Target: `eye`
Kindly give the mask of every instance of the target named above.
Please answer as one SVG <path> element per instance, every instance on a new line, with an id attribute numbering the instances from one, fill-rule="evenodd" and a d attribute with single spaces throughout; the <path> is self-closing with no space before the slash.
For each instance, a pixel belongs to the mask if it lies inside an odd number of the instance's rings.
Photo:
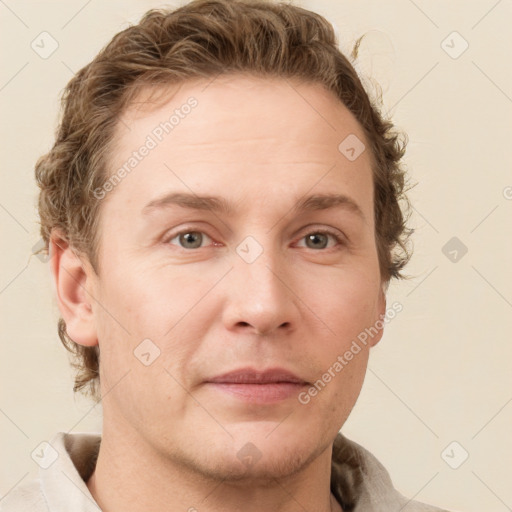
<path id="1" fill-rule="evenodd" d="M 306 240 L 306 247 L 317 250 L 320 249 L 326 249 L 334 247 L 332 246 L 328 247 L 330 237 L 335 242 L 334 246 L 343 244 L 343 239 L 337 234 L 333 232 L 325 230 L 317 230 L 312 232 L 311 232 L 301 238 L 301 240 Z"/>
<path id="2" fill-rule="evenodd" d="M 344 241 L 342 237 L 336 233 L 328 230 L 319 230 L 312 231 L 299 240 L 305 240 L 306 247 L 310 249 L 319 250 L 333 248 L 337 245 L 343 245 Z M 190 229 L 179 231 L 165 242 L 172 245 L 177 245 L 183 249 L 193 250 L 203 247 L 203 243 L 208 241 L 212 242 L 212 239 L 205 233 L 197 230 Z M 329 247 L 329 240 L 333 241 Z"/>
<path id="3" fill-rule="evenodd" d="M 196 249 L 201 247 L 202 243 L 206 238 L 211 240 L 209 236 L 204 233 L 199 231 L 189 230 L 185 230 L 178 233 L 172 238 L 167 241 L 167 243 L 172 243 L 177 240 L 180 246 L 185 249 Z"/>

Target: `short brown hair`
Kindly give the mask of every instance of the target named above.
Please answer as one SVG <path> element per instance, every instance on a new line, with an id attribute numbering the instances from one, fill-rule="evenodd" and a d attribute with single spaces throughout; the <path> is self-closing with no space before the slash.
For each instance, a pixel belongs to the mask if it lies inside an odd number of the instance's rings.
<path id="1" fill-rule="evenodd" d="M 106 157 L 116 124 L 138 90 L 149 85 L 168 85 L 201 78 L 211 79 L 225 73 L 249 73 L 259 76 L 290 78 L 321 85 L 333 92 L 352 113 L 363 128 L 373 159 L 375 234 L 382 282 L 387 284 L 391 278 L 403 278 L 401 271 L 410 257 L 406 243 L 411 230 L 406 227 L 405 173 L 400 163 L 405 150 L 405 139 L 400 137 L 389 120 L 385 120 L 370 99 L 350 61 L 339 51 L 333 27 L 324 17 L 297 6 L 260 0 L 196 0 L 174 10 L 149 10 L 139 23 L 118 33 L 105 48 L 68 83 L 62 98 L 62 116 L 53 148 L 37 161 L 35 173 L 40 190 L 39 207 L 41 234 L 47 251 L 52 229 L 57 228 L 76 251 L 86 256 L 97 274 L 100 269 L 98 257 L 99 244 L 98 223 L 101 203 L 92 192 L 109 178 Z M 60 317 L 58 327 L 59 336 L 64 345 L 74 356 L 74 365 L 77 369 L 74 390 L 89 391 L 98 400 L 99 366 L 99 347 L 85 347 L 76 343 L 67 335 L 65 321 Z"/>

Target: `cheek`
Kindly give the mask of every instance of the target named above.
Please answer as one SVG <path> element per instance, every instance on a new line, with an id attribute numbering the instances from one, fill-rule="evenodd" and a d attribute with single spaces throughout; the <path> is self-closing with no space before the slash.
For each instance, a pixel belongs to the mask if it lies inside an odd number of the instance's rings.
<path id="1" fill-rule="evenodd" d="M 148 418 L 160 414 L 166 416 L 171 411 L 174 416 L 181 416 L 190 405 L 179 383 L 184 382 L 188 362 L 197 348 L 200 333 L 194 330 L 198 324 L 189 320 L 193 317 L 187 315 L 198 301 L 197 294 L 204 293 L 199 283 L 186 286 L 186 278 L 172 279 L 168 277 L 158 280 L 149 278 L 147 273 L 134 273 L 129 279 L 111 275 L 110 286 L 103 289 L 101 295 L 102 307 L 97 310 L 101 360 L 100 368 L 102 385 L 107 393 L 106 402 L 114 408 L 122 410 L 134 425 L 140 425 Z M 155 412 L 156 402 L 160 413 Z"/>
<path id="2" fill-rule="evenodd" d="M 368 268 L 360 270 L 353 268 L 336 269 L 336 272 L 331 271 L 329 275 L 323 276 L 318 275 L 310 281 L 304 284 L 302 295 L 305 303 L 309 306 L 312 312 L 321 320 L 325 327 L 329 329 L 335 342 L 333 348 L 340 348 L 339 343 L 348 343 L 376 321 L 379 293 L 379 286 L 377 278 L 372 278 Z M 317 282 L 316 286 L 312 286 L 313 281 Z"/>
<path id="3" fill-rule="evenodd" d="M 353 407 L 356 402 L 364 382 L 368 360 L 368 348 L 363 348 L 358 354 L 354 355 L 350 361 L 348 361 L 341 371 L 340 376 L 336 377 L 333 386 L 333 396 L 331 401 L 333 410 L 337 412 L 337 414 L 342 416 L 339 420 L 341 425 L 347 419 Z"/>
<path id="4" fill-rule="evenodd" d="M 98 300 L 101 304 L 96 311 L 97 317 L 98 335 L 105 371 L 120 378 L 123 368 L 131 368 L 138 373 L 142 366 L 136 358 L 138 352 L 156 354 L 155 364 L 163 368 L 168 368 L 178 379 L 195 351 L 204 332 L 207 315 L 211 315 L 211 308 L 206 310 L 208 292 L 219 278 L 215 275 L 210 278 L 197 279 L 197 273 L 189 272 L 182 268 L 178 269 L 169 269 L 156 272 L 131 272 L 129 278 L 118 274 L 111 274 L 107 284 L 102 289 Z M 150 371 L 139 375 L 143 379 L 150 375 Z M 201 321 L 197 321 L 198 312 L 202 312 Z"/>

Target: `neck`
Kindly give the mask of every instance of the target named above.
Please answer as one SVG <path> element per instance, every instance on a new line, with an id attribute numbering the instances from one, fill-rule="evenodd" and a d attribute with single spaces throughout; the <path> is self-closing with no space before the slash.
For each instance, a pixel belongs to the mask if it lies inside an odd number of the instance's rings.
<path id="1" fill-rule="evenodd" d="M 331 446 L 305 467 L 284 479 L 261 482 L 248 479 L 235 482 L 214 480 L 171 458 L 162 456 L 134 435 L 130 436 L 121 436 L 117 424 L 114 432 L 105 424 L 95 471 L 87 483 L 89 490 L 103 512 L 113 512 L 119 510 L 130 512 L 145 510 L 156 512 L 186 511 L 191 512 L 229 512 L 233 511 L 260 512 L 271 510 L 277 512 L 297 512 L 307 510 L 322 512 L 342 512 L 341 507 L 330 492 Z"/>

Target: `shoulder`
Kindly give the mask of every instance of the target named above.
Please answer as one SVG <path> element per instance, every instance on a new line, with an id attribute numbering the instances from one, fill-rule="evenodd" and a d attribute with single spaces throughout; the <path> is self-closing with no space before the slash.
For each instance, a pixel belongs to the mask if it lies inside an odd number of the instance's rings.
<path id="1" fill-rule="evenodd" d="M 99 510 L 90 494 L 85 482 L 94 469 L 101 438 L 100 434 L 84 433 L 68 434 L 59 431 L 41 450 L 38 459 L 39 468 L 37 477 L 24 483 L 24 479 L 13 487 L 0 501 L 0 512 L 47 512 L 61 508 L 63 504 L 68 510 Z"/>
<path id="2" fill-rule="evenodd" d="M 34 479 L 18 485 L 7 494 L 0 502 L 0 511 L 3 512 L 50 512 L 41 489 L 41 483 L 39 478 L 34 478 Z"/>

